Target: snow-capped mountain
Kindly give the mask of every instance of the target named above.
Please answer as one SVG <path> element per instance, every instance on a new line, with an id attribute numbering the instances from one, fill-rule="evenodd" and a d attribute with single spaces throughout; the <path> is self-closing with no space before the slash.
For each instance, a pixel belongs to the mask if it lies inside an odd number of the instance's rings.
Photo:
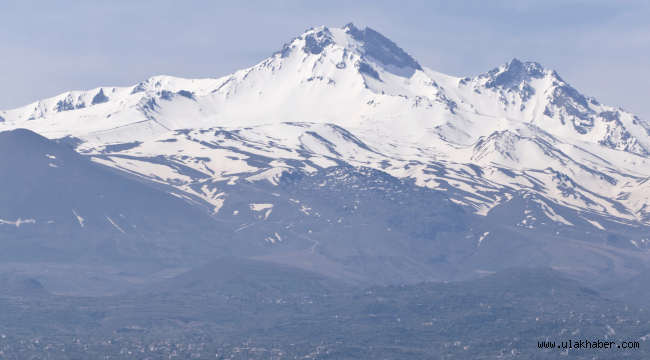
<path id="1" fill-rule="evenodd" d="M 221 180 L 274 178 L 283 170 L 297 167 L 309 171 L 342 163 L 380 168 L 398 177 L 415 177 L 420 185 L 447 190 L 456 201 L 482 215 L 516 191 L 535 191 L 559 204 L 624 221 L 647 221 L 646 203 L 642 195 L 631 195 L 650 175 L 645 163 L 650 152 L 650 124 L 623 110 L 605 106 L 573 89 L 554 72 L 536 63 L 523 63 L 515 59 L 476 78 L 454 78 L 423 67 L 402 49 L 372 29 L 359 30 L 350 24 L 341 29 L 315 28 L 296 38 L 268 59 L 255 66 L 218 79 L 181 79 L 160 75 L 128 88 L 107 88 L 70 92 L 14 110 L 2 111 L 2 131 L 24 126 L 50 138 L 73 138 L 78 151 L 95 157 L 98 162 L 172 184 L 213 204 L 216 211 L 228 192 L 224 189 L 213 190 L 211 182 Z M 173 164 L 183 164 L 204 175 L 198 178 L 182 174 Z M 269 160 L 253 164 L 249 159 L 261 156 Z M 160 155 L 168 162 L 161 165 Z"/>
<path id="2" fill-rule="evenodd" d="M 270 183 L 269 193 L 275 193 L 284 173 L 312 174 L 329 167 L 345 165 L 381 170 L 397 178 L 440 191 L 469 212 L 508 223 L 515 228 L 536 229 L 578 228 L 602 231 L 646 226 L 650 220 L 648 188 L 650 173 L 650 124 L 623 110 L 606 106 L 572 88 L 555 72 L 536 63 L 513 60 L 478 77 L 455 78 L 424 67 L 393 42 L 371 29 L 360 30 L 350 24 L 340 29 L 322 27 L 309 30 L 257 65 L 217 79 L 184 79 L 160 75 L 130 87 L 104 87 L 87 91 L 72 91 L 13 110 L 0 111 L 0 131 L 25 128 L 67 144 L 99 163 L 166 186 L 179 197 L 208 205 L 212 217 L 242 216 L 246 211 L 258 221 L 265 221 L 272 208 L 262 204 L 250 204 L 250 209 L 229 207 L 241 198 L 238 185 Z M 632 237 L 627 245 L 645 253 L 645 239 Z M 300 204 L 295 210 L 310 216 L 307 204 Z M 259 238 L 266 243 L 281 236 L 277 233 Z"/>

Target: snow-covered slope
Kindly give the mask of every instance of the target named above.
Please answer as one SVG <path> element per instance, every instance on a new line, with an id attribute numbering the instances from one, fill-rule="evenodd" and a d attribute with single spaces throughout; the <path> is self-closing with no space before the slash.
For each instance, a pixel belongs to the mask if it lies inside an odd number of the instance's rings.
<path id="1" fill-rule="evenodd" d="M 345 164 L 375 168 L 401 178 L 414 178 L 417 184 L 445 191 L 454 202 L 481 216 L 523 194 L 545 198 L 544 208 L 549 215 L 561 207 L 580 211 L 584 218 L 599 217 L 596 228 L 609 226 L 603 219 L 616 223 L 650 222 L 649 198 L 644 194 L 650 175 L 650 124 L 623 110 L 605 106 L 573 89 L 554 72 L 536 63 L 523 63 L 515 59 L 476 78 L 454 78 L 423 67 L 394 43 L 372 29 L 359 30 L 350 24 L 341 29 L 315 28 L 290 41 L 277 53 L 255 66 L 218 79 L 183 79 L 160 75 L 126 88 L 104 87 L 87 91 L 73 91 L 17 109 L 0 111 L 0 131 L 24 127 L 69 144 L 99 163 L 175 187 L 193 198 L 202 198 L 217 214 L 230 194 L 228 184 L 265 179 L 275 183 L 283 170 L 311 172 L 331 166 Z M 569 227 L 573 224 L 560 216 L 549 216 L 550 221 Z"/>

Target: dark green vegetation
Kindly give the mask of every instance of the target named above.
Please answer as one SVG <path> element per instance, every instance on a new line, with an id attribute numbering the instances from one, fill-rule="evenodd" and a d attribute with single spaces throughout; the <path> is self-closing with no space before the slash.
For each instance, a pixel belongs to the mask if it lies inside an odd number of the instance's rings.
<path id="1" fill-rule="evenodd" d="M 283 359 L 310 356 L 320 359 L 367 359 L 496 358 L 502 355 L 522 359 L 555 359 L 565 350 L 539 350 L 536 342 L 577 340 L 640 341 L 641 349 L 573 350 L 568 353 L 585 359 L 642 358 L 647 357 L 642 338 L 650 332 L 650 319 L 644 311 L 607 297 L 550 269 L 515 268 L 472 281 L 453 283 L 425 283 L 404 286 L 348 287 L 316 274 L 276 264 L 226 257 L 137 293 L 106 297 L 20 296 L 17 292 L 0 297 L 0 331 L 5 337 L 0 340 L 4 358 L 96 359 L 107 356 L 129 359 L 160 358 L 175 354 L 182 358 L 222 356 L 237 359 L 264 358 Z"/>

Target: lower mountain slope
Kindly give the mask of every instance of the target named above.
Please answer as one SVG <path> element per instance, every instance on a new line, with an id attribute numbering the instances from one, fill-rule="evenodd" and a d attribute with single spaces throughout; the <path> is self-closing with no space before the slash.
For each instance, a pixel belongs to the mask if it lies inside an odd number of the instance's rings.
<path id="1" fill-rule="evenodd" d="M 318 271 L 349 283 L 386 284 L 465 279 L 517 265 L 549 266 L 590 282 L 627 279 L 647 269 L 649 250 L 650 123 L 626 111 L 601 104 L 570 86 L 554 71 L 533 62 L 513 60 L 478 77 L 456 78 L 423 67 L 399 46 L 372 29 L 360 30 L 349 24 L 339 29 L 323 27 L 310 29 L 259 64 L 216 79 L 184 79 L 159 75 L 130 87 L 102 87 L 87 91 L 72 91 L 16 109 L 0 111 L 0 133 L 23 127 L 72 147 L 96 163 L 112 168 L 114 175 L 87 177 L 73 174 L 55 153 L 35 154 L 39 166 L 22 169 L 11 155 L 0 161 L 13 163 L 2 174 L 8 180 L 0 226 L 12 240 L 4 244 L 0 259 L 68 260 L 82 258 L 149 264 L 148 257 L 189 267 L 222 255 L 250 256 Z M 404 181 L 395 185 L 411 192 L 409 199 L 395 190 L 389 198 L 380 186 L 369 192 L 360 191 L 362 183 L 328 187 L 316 182 L 293 187 L 281 182 L 285 174 L 301 174 L 301 181 L 314 181 L 344 166 L 382 172 Z M 149 191 L 121 185 L 115 173 L 171 193 L 161 201 Z M 16 141 L 4 144 L 3 152 L 29 153 Z M 20 237 L 48 226 L 47 235 Z M 0 274 L 12 270 L 0 262 Z M 57 186 L 40 183 L 46 179 L 56 182 Z M 318 191 L 335 193 L 338 199 Z"/>
<path id="2" fill-rule="evenodd" d="M 171 278 L 139 290 L 140 292 L 161 293 L 213 295 L 224 294 L 242 298 L 263 297 L 279 298 L 288 296 L 294 298 L 315 293 L 322 293 L 326 294 L 333 291 L 342 291 L 348 287 L 328 277 L 315 273 L 277 263 L 232 257 L 227 257 L 215 260 Z"/>
<path id="3" fill-rule="evenodd" d="M 25 129 L 0 133 L 0 174 L 5 181 L 0 191 L 0 229 L 5 240 L 0 244 L 0 272 L 12 278 L 28 277 L 38 280 L 52 293 L 112 293 L 168 277 L 223 256 L 242 256 L 310 270 L 348 284 L 404 284 L 432 281 L 466 280 L 515 266 L 548 266 L 590 283 L 626 279 L 647 269 L 646 228 L 626 225 L 580 213 L 530 192 L 515 193 L 494 207 L 485 217 L 471 213 L 446 190 L 418 186 L 416 181 L 368 167 L 343 165 L 316 168 L 317 164 L 285 169 L 270 182 L 264 177 L 241 180 L 207 178 L 189 187 L 176 185 L 103 166 L 69 148 Z M 148 165 L 126 157 L 120 163 L 146 170 Z M 270 160 L 260 157 L 246 160 L 255 165 Z M 178 173 L 191 174 L 192 168 L 176 166 Z M 213 194 L 212 203 L 193 193 Z"/>
<path id="4" fill-rule="evenodd" d="M 594 287 L 603 293 L 614 297 L 623 299 L 628 302 L 639 306 L 648 307 L 650 306 L 650 288 L 648 285 L 650 282 L 650 270 L 646 270 L 630 278 L 623 281 L 605 282 L 594 284 Z"/>
<path id="5" fill-rule="evenodd" d="M 16 263 L 53 264 L 62 268 L 82 264 L 93 265 L 98 272 L 101 265 L 115 266 L 115 273 L 121 268 L 159 269 L 190 266 L 197 262 L 205 262 L 216 256 L 256 254 L 254 246 L 234 243 L 231 236 L 204 208 L 190 204 L 188 200 L 155 188 L 149 184 L 129 179 L 91 161 L 68 146 L 54 142 L 28 130 L 19 129 L 0 133 L 0 178 L 2 182 L 0 189 L 0 260 L 6 270 Z M 44 269 L 40 276 L 47 276 Z"/>
<path id="6" fill-rule="evenodd" d="M 33 279 L 18 279 L 10 280 L 6 278 L 0 278 L 0 296 L 32 297 L 48 297 L 52 295 L 45 289 L 41 283 Z"/>
<path id="7" fill-rule="evenodd" d="M 224 181 L 213 185 L 229 192 L 214 217 L 236 233 L 237 237 L 265 248 L 267 252 L 253 258 L 295 266 L 329 276 L 351 284 L 401 284 L 428 281 L 464 280 L 518 266 L 551 267 L 589 283 L 624 279 L 646 270 L 649 257 L 646 247 L 647 228 L 608 223 L 606 219 L 588 217 L 570 208 L 554 204 L 543 196 L 520 193 L 493 208 L 486 217 L 469 213 L 447 196 L 447 192 L 418 186 L 407 179 L 395 178 L 385 172 L 365 167 L 333 166 L 316 172 L 287 171 L 277 177 L 275 186 L 263 180 L 228 184 Z"/>

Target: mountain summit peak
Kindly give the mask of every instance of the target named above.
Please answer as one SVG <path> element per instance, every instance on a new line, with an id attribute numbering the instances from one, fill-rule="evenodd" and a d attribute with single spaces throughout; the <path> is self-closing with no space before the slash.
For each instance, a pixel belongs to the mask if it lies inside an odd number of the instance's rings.
<path id="1" fill-rule="evenodd" d="M 379 63 L 385 67 L 393 66 L 400 69 L 409 68 L 416 70 L 423 70 L 417 61 L 392 41 L 373 29 L 367 27 L 361 31 L 351 22 L 340 29 L 330 29 L 324 26 L 316 28 L 310 28 L 303 35 L 293 39 L 288 43 L 284 45 L 283 49 L 275 53 L 274 55 L 280 54 L 283 58 L 288 56 L 294 49 L 298 48 L 308 55 L 319 55 L 329 46 L 339 46 L 351 52 L 355 52 L 361 57 L 370 62 Z M 301 46 L 300 41 L 304 41 Z"/>

